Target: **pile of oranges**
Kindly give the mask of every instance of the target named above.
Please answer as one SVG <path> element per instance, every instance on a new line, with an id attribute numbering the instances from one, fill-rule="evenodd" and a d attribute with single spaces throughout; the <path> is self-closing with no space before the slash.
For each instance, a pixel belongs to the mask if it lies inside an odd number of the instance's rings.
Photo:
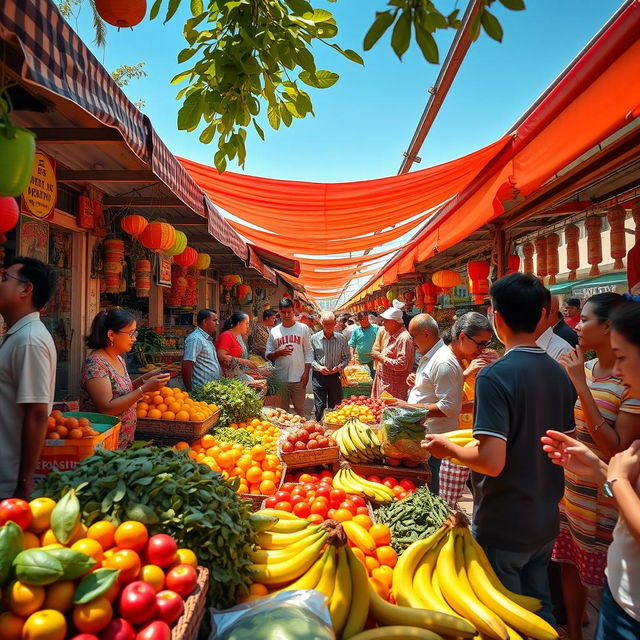
<path id="1" fill-rule="evenodd" d="M 48 418 L 46 439 L 81 439 L 87 437 L 95 437 L 100 433 L 92 428 L 90 420 L 85 417 L 78 418 L 72 417 L 65 417 L 63 413 L 58 410 L 54 410 Z"/>
<path id="2" fill-rule="evenodd" d="M 238 424 L 233 423 L 228 426 L 234 429 L 240 429 L 245 430 L 257 439 L 259 439 L 268 452 L 275 452 L 277 447 L 277 442 L 281 432 L 280 428 L 266 420 L 262 420 L 258 418 L 255 418 L 246 423 L 244 422 Z"/>
<path id="3" fill-rule="evenodd" d="M 265 495 L 271 496 L 276 494 L 282 475 L 282 465 L 277 455 L 268 452 L 264 445 L 257 445 L 247 449 L 238 443 L 217 441 L 213 435 L 207 434 L 190 445 L 185 442 L 180 442 L 175 445 L 176 449 L 186 451 L 189 457 L 202 464 L 209 466 L 213 471 L 220 472 L 226 480 L 239 478 L 239 485 L 236 491 L 240 494 Z"/>
<path id="4" fill-rule="evenodd" d="M 188 392 L 166 386 L 157 391 L 146 393 L 137 405 L 137 417 L 142 418 L 185 421 L 202 422 L 219 409 L 216 405 L 203 402 L 197 402 L 190 398 Z"/>

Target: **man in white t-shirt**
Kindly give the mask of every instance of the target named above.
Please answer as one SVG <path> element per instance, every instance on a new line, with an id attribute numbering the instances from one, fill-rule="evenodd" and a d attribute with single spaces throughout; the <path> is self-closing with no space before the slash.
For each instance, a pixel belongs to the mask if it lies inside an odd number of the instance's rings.
<path id="1" fill-rule="evenodd" d="M 16 257 L 0 278 L 0 312 L 7 327 L 0 349 L 0 499 L 15 497 L 28 499 L 33 490 L 32 479 L 46 436 L 48 419 L 54 398 L 57 356 L 53 339 L 40 318 L 39 311 L 45 306 L 56 289 L 56 277 L 51 268 L 40 261 L 29 257 Z"/>
<path id="2" fill-rule="evenodd" d="M 552 296 L 550 291 L 545 288 L 546 293 L 545 298 L 545 306 L 536 330 L 536 345 L 545 351 L 549 356 L 558 361 L 563 354 L 573 352 L 573 348 L 571 344 L 552 330 L 556 326 L 559 307 L 559 301 L 556 296 Z"/>
<path id="3" fill-rule="evenodd" d="M 274 365 L 276 370 L 275 374 L 277 378 L 285 383 L 283 390 L 282 408 L 289 411 L 289 404 L 292 404 L 296 413 L 304 416 L 304 404 L 306 389 L 313 360 L 313 351 L 310 340 L 311 332 L 307 326 L 295 320 L 293 303 L 289 298 L 284 298 L 280 301 L 279 308 L 282 323 L 271 329 L 266 348 L 266 356 Z"/>

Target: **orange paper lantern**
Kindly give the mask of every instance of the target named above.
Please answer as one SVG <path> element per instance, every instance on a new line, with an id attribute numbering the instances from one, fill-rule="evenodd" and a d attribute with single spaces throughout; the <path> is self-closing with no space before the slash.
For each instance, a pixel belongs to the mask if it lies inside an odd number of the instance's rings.
<path id="1" fill-rule="evenodd" d="M 579 254 L 579 236 L 580 230 L 576 225 L 570 224 L 565 229 L 567 266 L 570 271 L 568 278 L 571 281 L 575 281 L 577 276 L 576 272 L 580 265 Z"/>
<path id="2" fill-rule="evenodd" d="M 524 272 L 528 274 L 534 274 L 534 265 L 533 260 L 534 248 L 532 243 L 528 242 L 523 245 L 524 265 Z"/>
<path id="3" fill-rule="evenodd" d="M 140 236 L 140 241 L 143 246 L 151 250 L 158 252 L 166 250 L 172 247 L 176 239 L 176 230 L 172 225 L 162 222 L 151 222 L 145 229 Z"/>
<path id="4" fill-rule="evenodd" d="M 467 269 L 470 281 L 470 285 L 471 292 L 474 298 L 474 304 L 478 305 L 483 303 L 489 290 L 489 282 L 488 278 L 490 271 L 490 263 L 487 261 L 470 261 L 467 265 Z"/>
<path id="5" fill-rule="evenodd" d="M 462 281 L 460 274 L 456 271 L 450 270 L 442 270 L 433 274 L 431 279 L 432 279 L 433 284 L 442 289 L 448 289 L 460 285 Z"/>
<path id="6" fill-rule="evenodd" d="M 558 252 L 560 239 L 557 233 L 553 233 L 546 237 L 547 271 L 550 277 L 549 280 L 549 284 L 551 285 L 556 283 L 556 277 L 559 271 L 559 256 Z"/>
<path id="7" fill-rule="evenodd" d="M 591 266 L 589 274 L 592 278 L 601 274 L 598 266 L 602 261 L 602 244 L 601 240 L 602 224 L 601 216 L 594 215 L 587 218 L 585 224 L 587 231 L 587 236 L 588 262 Z"/>
<path id="8" fill-rule="evenodd" d="M 537 237 L 534 242 L 536 253 L 536 272 L 538 276 L 543 279 L 548 273 L 547 268 L 547 259 L 546 242 L 545 238 Z"/>
<path id="9" fill-rule="evenodd" d="M 131 28 L 137 25 L 144 19 L 146 11 L 146 0 L 95 0 L 95 6 L 98 13 L 103 20 L 108 23 L 119 28 Z"/>
<path id="10" fill-rule="evenodd" d="M 137 215 L 128 215 L 121 220 L 120 225 L 122 230 L 132 236 L 137 237 L 145 230 L 149 223 L 143 216 Z"/>
<path id="11" fill-rule="evenodd" d="M 184 267 L 188 267 L 193 265 L 197 263 L 198 259 L 198 254 L 196 250 L 191 247 L 187 246 L 183 252 L 179 254 L 174 257 L 174 262 L 179 265 Z"/>
<path id="12" fill-rule="evenodd" d="M 623 259 L 626 254 L 625 224 L 626 216 L 626 211 L 623 207 L 616 205 L 610 209 L 607 215 L 607 219 L 610 225 L 610 234 L 611 256 L 614 260 L 614 270 L 620 270 L 624 269 Z"/>

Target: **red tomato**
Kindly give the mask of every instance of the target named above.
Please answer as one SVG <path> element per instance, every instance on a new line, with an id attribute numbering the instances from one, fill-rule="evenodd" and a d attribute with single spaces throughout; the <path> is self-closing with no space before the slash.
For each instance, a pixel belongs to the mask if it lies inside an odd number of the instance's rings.
<path id="1" fill-rule="evenodd" d="M 288 492 L 280 490 L 275 495 L 275 497 L 278 502 L 285 501 L 289 502 L 291 498 L 291 494 Z"/>
<path id="2" fill-rule="evenodd" d="M 176 558 L 178 548 L 176 542 L 169 536 L 165 534 L 156 534 L 147 541 L 145 549 L 145 555 L 149 563 L 161 567 L 167 567 L 173 564 Z"/>
<path id="3" fill-rule="evenodd" d="M 322 480 L 327 479 L 332 480 L 333 478 L 333 473 L 327 470 L 325 470 L 320 473 L 320 479 Z"/>
<path id="4" fill-rule="evenodd" d="M 328 513 L 328 505 L 324 502 L 318 501 L 314 501 L 311 505 L 310 510 L 312 514 L 319 514 L 326 518 Z"/>
<path id="5" fill-rule="evenodd" d="M 286 482 L 281 486 L 280 491 L 291 493 L 295 490 L 298 489 L 298 485 L 292 482 Z"/>
<path id="6" fill-rule="evenodd" d="M 396 485 L 392 487 L 392 489 L 393 493 L 398 497 L 400 493 L 405 493 L 406 496 L 406 492 L 401 485 Z"/>
<path id="7" fill-rule="evenodd" d="M 275 508 L 277 503 L 277 499 L 273 495 L 265 500 L 265 508 L 267 508 L 271 509 Z"/>
<path id="8" fill-rule="evenodd" d="M 332 490 L 328 487 L 325 485 L 321 484 L 316 491 L 316 496 L 319 497 L 323 497 L 329 500 Z"/>
<path id="9" fill-rule="evenodd" d="M 320 514 L 315 514 L 313 513 L 306 517 L 308 521 L 313 524 L 318 524 L 324 522 L 325 518 Z"/>
<path id="10" fill-rule="evenodd" d="M 33 518 L 29 504 L 23 500 L 15 498 L 2 500 L 0 503 L 0 526 L 4 526 L 8 521 L 12 521 L 25 531 L 29 528 Z"/>
<path id="11" fill-rule="evenodd" d="M 386 477 L 382 479 L 382 484 L 392 489 L 397 483 L 395 479 L 389 476 Z"/>
<path id="12" fill-rule="evenodd" d="M 356 507 L 365 507 L 366 505 L 366 501 L 360 496 L 353 495 L 349 495 L 347 499 L 354 503 Z"/>
<path id="13" fill-rule="evenodd" d="M 301 518 L 306 518 L 310 516 L 311 512 L 310 506 L 305 502 L 298 502 L 293 507 L 293 513 L 297 516 Z"/>
<path id="14" fill-rule="evenodd" d="M 358 506 L 356 510 L 356 515 L 369 515 L 369 512 L 367 507 L 365 506 Z"/>
<path id="15" fill-rule="evenodd" d="M 306 483 L 303 488 L 307 493 L 311 491 L 315 491 L 316 489 L 316 485 L 311 483 Z"/>
<path id="16" fill-rule="evenodd" d="M 403 491 L 398 494 L 396 494 L 397 499 L 400 500 L 404 499 L 405 498 L 409 495 L 406 491 Z"/>
<path id="17" fill-rule="evenodd" d="M 309 475 L 311 476 L 311 477 L 314 482 L 318 482 L 320 478 L 319 474 L 313 473 Z"/>
<path id="18" fill-rule="evenodd" d="M 335 501 L 341 502 L 345 500 L 346 498 L 346 494 L 344 490 L 338 489 L 332 489 L 330 493 L 330 498 L 332 502 Z"/>
<path id="19" fill-rule="evenodd" d="M 316 495 L 314 498 L 314 502 L 321 502 L 327 505 L 327 508 L 329 505 L 329 501 L 326 496 Z"/>
<path id="20" fill-rule="evenodd" d="M 300 495 L 304 497 L 306 497 L 306 492 L 304 488 L 300 486 L 296 486 L 296 488 L 291 492 L 291 496 L 294 497 L 298 495 Z"/>
<path id="21" fill-rule="evenodd" d="M 298 494 L 293 496 L 292 495 L 290 502 L 294 507 L 299 503 L 305 503 L 306 501 L 306 497 Z"/>
<path id="22" fill-rule="evenodd" d="M 327 516 L 328 519 L 333 519 L 336 511 L 338 509 L 332 508 L 331 507 L 328 511 Z"/>
<path id="23" fill-rule="evenodd" d="M 346 500 L 341 503 L 339 508 L 348 510 L 352 515 L 356 515 L 357 513 L 357 506 L 350 500 Z"/>
<path id="24" fill-rule="evenodd" d="M 367 477 L 367 479 L 368 481 L 373 482 L 382 483 L 382 481 L 380 477 L 376 475 L 371 475 Z"/>
<path id="25" fill-rule="evenodd" d="M 400 480 L 399 484 L 403 487 L 405 491 L 409 492 L 410 491 L 414 491 L 416 487 L 414 482 L 407 478 L 403 478 L 405 479 Z"/>
<path id="26" fill-rule="evenodd" d="M 280 501 L 275 505 L 275 509 L 290 512 L 292 512 L 292 506 L 290 502 Z"/>

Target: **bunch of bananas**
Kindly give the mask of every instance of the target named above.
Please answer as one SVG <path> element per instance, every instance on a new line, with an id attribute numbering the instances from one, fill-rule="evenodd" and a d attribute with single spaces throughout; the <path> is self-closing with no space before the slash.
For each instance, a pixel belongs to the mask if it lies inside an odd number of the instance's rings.
<path id="1" fill-rule="evenodd" d="M 341 489 L 347 493 L 357 495 L 375 502 L 383 504 L 390 502 L 396 497 L 391 489 L 379 483 L 369 481 L 358 475 L 351 468 L 341 468 L 336 473 L 332 481 L 332 486 L 337 489 Z"/>
<path id="2" fill-rule="evenodd" d="M 509 592 L 500 582 L 482 549 L 473 538 L 467 527 L 452 527 L 445 525 L 430 537 L 413 543 L 401 556 L 395 568 L 393 578 L 393 592 L 398 605 L 409 608 L 423 608 L 445 612 L 461 621 L 471 625 L 484 637 L 499 640 L 517 640 L 522 638 L 521 633 L 537 640 L 554 640 L 558 638 L 556 631 L 545 621 L 533 613 L 542 606 L 539 600 Z M 444 630 L 431 627 L 433 631 L 444 634 Z M 459 632 L 451 635 L 463 635 Z"/>
<path id="3" fill-rule="evenodd" d="M 334 437 L 339 446 L 342 457 L 350 462 L 357 463 L 369 463 L 381 460 L 382 456 L 381 443 L 376 433 L 372 430 L 370 426 L 356 418 L 349 418 L 342 427 L 335 432 Z"/>
<path id="4" fill-rule="evenodd" d="M 458 429 L 442 434 L 452 442 L 458 445 L 466 448 L 469 447 L 474 447 L 478 446 L 479 442 L 472 434 L 472 429 Z M 460 466 L 466 466 L 463 462 L 453 457 L 450 461 Z"/>

